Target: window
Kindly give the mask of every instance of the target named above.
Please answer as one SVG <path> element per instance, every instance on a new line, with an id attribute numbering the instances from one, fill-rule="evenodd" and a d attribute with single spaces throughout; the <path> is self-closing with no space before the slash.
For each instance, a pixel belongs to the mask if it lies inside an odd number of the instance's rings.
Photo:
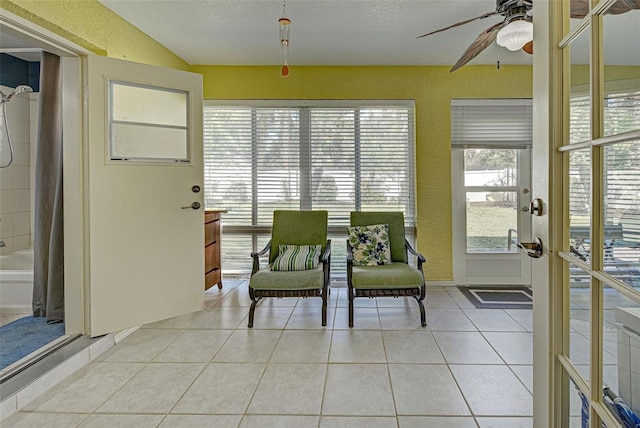
<path id="1" fill-rule="evenodd" d="M 189 162 L 188 109 L 188 92 L 115 81 L 109 81 L 109 155 L 111 161 L 166 162 Z"/>
<path id="2" fill-rule="evenodd" d="M 251 102 L 247 105 L 227 105 L 214 101 L 206 101 L 204 109 L 205 206 L 229 210 L 224 217 L 222 254 L 225 273 L 237 274 L 250 273 L 251 267 L 250 252 L 261 249 L 268 240 L 273 211 L 277 209 L 321 209 L 329 211 L 329 233 L 332 240 L 332 279 L 344 277 L 346 268 L 345 251 L 346 228 L 349 222 L 349 212 L 359 210 L 403 211 L 409 236 L 413 236 L 415 223 L 413 102 L 378 103 L 360 102 Z"/>

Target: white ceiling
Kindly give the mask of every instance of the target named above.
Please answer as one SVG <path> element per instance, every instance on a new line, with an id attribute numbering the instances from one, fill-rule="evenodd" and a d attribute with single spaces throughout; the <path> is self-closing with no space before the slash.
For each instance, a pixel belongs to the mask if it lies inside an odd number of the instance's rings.
<path id="1" fill-rule="evenodd" d="M 465 50 L 483 30 L 502 20 L 500 15 L 467 24 L 427 38 L 417 39 L 419 35 L 495 10 L 496 0 L 288 0 L 286 4 L 286 16 L 291 19 L 291 48 L 288 62 L 293 65 L 450 65 L 455 63 Z M 234 65 L 276 65 L 282 62 L 279 44 L 278 21 L 282 14 L 283 1 L 267 0 L 99 0 L 106 6 L 191 64 Z M 493 64 L 498 60 L 507 64 L 531 64 L 531 57 L 522 51 L 513 53 L 494 44 L 474 60 L 472 64 Z"/>
<path id="2" fill-rule="evenodd" d="M 286 14 L 291 20 L 291 50 L 288 61 L 292 67 L 298 65 L 453 65 L 481 32 L 503 18 L 496 15 L 417 40 L 419 35 L 495 10 L 496 0 L 287 0 Z M 282 15 L 282 1 L 276 0 L 98 0 L 103 4 L 179 56 L 190 64 L 219 65 L 282 65 L 278 33 L 278 20 Z M 607 64 L 640 65 L 640 9 L 625 14 L 605 16 L 605 58 Z M 469 64 L 521 64 L 531 64 L 532 57 L 522 51 L 510 52 L 494 43 Z M 36 42 L 23 39 L 0 26 L 0 50 L 30 60 L 37 60 L 37 54 L 28 52 L 29 48 L 39 47 Z M 581 36 L 572 46 L 572 63 L 588 62 L 588 38 Z"/>

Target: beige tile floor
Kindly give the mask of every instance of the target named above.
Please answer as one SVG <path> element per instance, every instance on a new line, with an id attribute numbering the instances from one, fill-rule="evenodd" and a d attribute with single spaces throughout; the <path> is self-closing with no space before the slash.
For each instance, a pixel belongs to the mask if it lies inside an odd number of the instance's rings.
<path id="1" fill-rule="evenodd" d="M 532 426 L 532 313 L 526 310 L 478 310 L 454 287 L 432 287 L 427 292 L 427 328 L 421 328 L 416 302 L 408 299 L 356 299 L 354 329 L 348 329 L 346 288 L 333 288 L 330 298 L 328 326 L 320 327 L 320 299 L 266 299 L 256 308 L 255 328 L 247 329 L 248 299 L 247 281 L 226 282 L 224 289 L 207 291 L 207 310 L 144 326 L 1 423 L 3 427 L 313 427 L 441 427 L 512 428 Z"/>

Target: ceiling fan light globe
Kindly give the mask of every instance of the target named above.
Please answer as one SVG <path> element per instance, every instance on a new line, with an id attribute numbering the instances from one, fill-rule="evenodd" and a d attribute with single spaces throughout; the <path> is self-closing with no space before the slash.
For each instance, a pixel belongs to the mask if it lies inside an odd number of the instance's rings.
<path id="1" fill-rule="evenodd" d="M 517 51 L 523 48 L 524 45 L 533 40 L 533 24 L 528 21 L 520 19 L 520 20 L 513 21 L 499 31 L 496 38 L 496 41 L 498 45 L 506 48 L 512 51 Z"/>

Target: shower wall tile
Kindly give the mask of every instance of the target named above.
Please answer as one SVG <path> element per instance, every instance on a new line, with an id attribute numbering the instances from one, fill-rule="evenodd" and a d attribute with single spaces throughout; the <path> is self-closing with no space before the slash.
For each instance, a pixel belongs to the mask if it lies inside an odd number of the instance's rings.
<path id="1" fill-rule="evenodd" d="M 14 229 L 13 220 L 14 216 L 13 212 L 8 214 L 3 214 L 0 218 L 0 238 L 4 239 L 10 237 L 14 235 L 13 231 Z"/>
<path id="2" fill-rule="evenodd" d="M 12 136 L 12 140 L 14 151 L 14 161 L 13 165 L 24 166 L 30 166 L 30 154 L 29 156 L 30 148 L 30 144 L 22 142 L 16 142 Z"/>
<path id="3" fill-rule="evenodd" d="M 5 240 L 6 247 L 0 248 L 0 253 L 5 254 L 29 248 L 32 241 L 33 207 L 35 168 L 31 151 L 33 131 L 37 132 L 37 97 L 34 104 L 32 97 L 25 95 L 20 95 L 7 104 L 7 112 L 8 126 L 14 150 L 13 164 L 0 170 L 0 237 Z M 0 137 L 4 149 L 8 145 L 4 132 L 0 132 Z M 3 87 L 3 91 L 9 92 L 14 89 Z M 35 112 L 30 111 L 35 104 Z"/>
<path id="4" fill-rule="evenodd" d="M 31 206 L 30 201 L 30 189 L 15 189 L 12 191 L 13 195 L 13 213 L 22 212 L 26 212 L 30 211 Z"/>
<path id="5" fill-rule="evenodd" d="M 20 235 L 29 235 L 31 231 L 31 227 L 30 223 L 31 219 L 30 211 L 24 212 L 18 212 L 13 214 L 13 236 L 16 237 Z"/>
<path id="6" fill-rule="evenodd" d="M 11 103 L 7 103 L 6 108 L 6 113 L 7 117 L 10 121 L 10 128 L 13 121 L 20 121 L 29 120 L 30 116 L 29 105 L 29 100 L 27 96 L 23 95 L 19 95 L 11 99 Z M 11 91 L 14 89 L 12 87 Z"/>
<path id="7" fill-rule="evenodd" d="M 30 166 L 25 166 L 13 165 L 9 168 L 4 168 L 13 170 L 12 178 L 13 180 L 13 189 L 30 189 L 30 176 L 29 178 L 30 170 Z"/>
<path id="8" fill-rule="evenodd" d="M 13 239 L 14 238 L 11 237 L 7 238 L 2 238 L 5 242 L 5 247 L 0 247 L 0 255 L 5 255 L 13 252 L 14 251 L 13 246 Z"/>
<path id="9" fill-rule="evenodd" d="M 0 214 L 7 214 L 14 212 L 13 206 L 14 208 L 13 199 L 13 189 L 7 189 L 5 190 L 0 190 Z"/>
<path id="10" fill-rule="evenodd" d="M 12 143 L 17 144 L 30 144 L 30 131 L 29 120 L 27 116 L 26 118 L 14 119 L 13 122 L 10 122 L 9 130 L 11 138 Z"/>
<path id="11" fill-rule="evenodd" d="M 25 250 L 30 248 L 31 236 L 29 235 L 22 235 L 18 236 L 14 236 L 14 246 L 13 251 L 18 251 Z"/>
<path id="12" fill-rule="evenodd" d="M 11 168 L 3 168 L 1 169 L 0 170 L 0 189 L 4 190 L 5 189 L 9 189 L 13 188 L 13 174 Z"/>

